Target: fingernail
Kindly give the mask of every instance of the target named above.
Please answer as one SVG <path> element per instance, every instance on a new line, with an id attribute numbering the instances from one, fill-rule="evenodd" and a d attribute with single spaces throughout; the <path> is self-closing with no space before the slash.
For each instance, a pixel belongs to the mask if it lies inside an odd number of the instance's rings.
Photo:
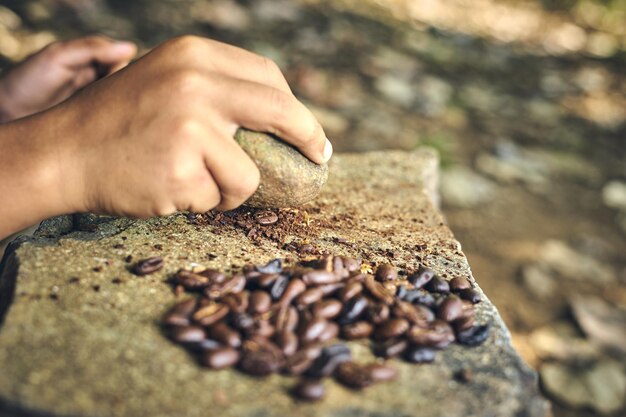
<path id="1" fill-rule="evenodd" d="M 136 49 L 136 45 L 132 42 L 126 41 L 116 41 L 114 45 L 115 48 L 121 51 L 128 52 L 134 51 Z"/>
<path id="2" fill-rule="evenodd" d="M 333 153 L 333 147 L 330 141 L 326 138 L 323 154 L 324 163 L 328 162 L 330 159 Z"/>

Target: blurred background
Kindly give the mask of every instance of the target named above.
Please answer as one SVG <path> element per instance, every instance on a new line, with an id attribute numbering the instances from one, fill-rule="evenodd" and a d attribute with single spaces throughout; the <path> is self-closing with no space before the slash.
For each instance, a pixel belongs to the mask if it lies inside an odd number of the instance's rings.
<path id="1" fill-rule="evenodd" d="M 540 372 L 542 390 L 553 402 L 555 416 L 626 416 L 626 51 L 626 0 L 214 0 L 0 0 L 0 67 L 5 68 L 52 41 L 96 32 L 138 42 L 145 50 L 170 37 L 186 33 L 199 34 L 235 44 L 272 58 L 280 65 L 297 95 L 315 112 L 338 151 L 365 151 L 381 149 L 412 149 L 426 144 L 441 153 L 443 210 L 471 263 L 476 279 L 501 312 L 512 333 L 514 344 L 528 363 Z"/>

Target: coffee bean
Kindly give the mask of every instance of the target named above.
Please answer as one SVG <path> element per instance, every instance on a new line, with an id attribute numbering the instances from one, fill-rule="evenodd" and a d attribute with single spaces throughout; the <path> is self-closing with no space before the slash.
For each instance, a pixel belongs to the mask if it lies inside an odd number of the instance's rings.
<path id="1" fill-rule="evenodd" d="M 436 350 L 426 347 L 413 346 L 407 349 L 404 353 L 404 359 L 409 362 L 414 363 L 423 363 L 434 362 L 436 355 Z"/>
<path id="2" fill-rule="evenodd" d="M 277 344 L 281 349 L 284 355 L 289 356 L 293 355 L 297 351 L 299 343 L 298 344 L 298 339 L 295 333 L 291 331 L 282 331 L 276 335 L 276 340 L 275 338 Z"/>
<path id="3" fill-rule="evenodd" d="M 233 328 L 243 331 L 245 331 L 248 333 L 252 333 L 252 329 L 255 324 L 255 320 L 249 314 L 243 313 L 238 313 L 233 315 L 230 321 Z"/>
<path id="4" fill-rule="evenodd" d="M 338 283 L 334 283 L 319 285 L 315 287 L 318 288 L 323 292 L 324 296 L 329 296 L 334 294 L 342 289 L 345 285 L 344 283 L 336 282 Z"/>
<path id="5" fill-rule="evenodd" d="M 223 322 L 218 322 L 209 328 L 209 336 L 214 339 L 224 344 L 234 348 L 238 348 L 241 344 L 241 337 L 239 333 L 231 328 Z"/>
<path id="6" fill-rule="evenodd" d="M 390 314 L 390 310 L 388 306 L 384 304 L 380 303 L 373 303 L 368 306 L 367 311 L 367 317 L 372 323 L 377 325 L 383 323 L 389 318 Z"/>
<path id="7" fill-rule="evenodd" d="M 327 322 L 326 320 L 320 318 L 316 318 L 307 322 L 301 329 L 299 333 L 300 339 L 304 344 L 311 342 L 317 339 L 324 330 L 325 330 Z"/>
<path id="8" fill-rule="evenodd" d="M 222 297 L 230 293 L 237 293 L 242 291 L 246 284 L 246 280 L 243 274 L 237 274 L 229 279 L 221 283 L 211 285 L 204 290 L 204 294 L 207 298 L 212 299 L 217 299 Z"/>
<path id="9" fill-rule="evenodd" d="M 394 296 L 379 282 L 375 280 L 373 276 L 367 276 L 364 281 L 364 285 L 367 290 L 373 297 L 382 302 L 390 306 L 394 301 Z"/>
<path id="10" fill-rule="evenodd" d="M 362 263 L 361 259 L 358 259 L 346 257 L 342 257 L 343 264 L 344 268 L 350 272 L 354 272 L 360 270 Z"/>
<path id="11" fill-rule="evenodd" d="M 163 319 L 163 323 L 167 325 L 174 326 L 186 326 L 190 324 L 190 317 L 196 307 L 197 303 L 196 299 L 188 299 L 176 305 L 169 310 L 166 314 Z"/>
<path id="12" fill-rule="evenodd" d="M 318 288 L 310 288 L 299 295 L 295 300 L 296 305 L 300 307 L 304 307 L 317 302 L 317 301 L 321 300 L 324 295 L 322 290 Z"/>
<path id="13" fill-rule="evenodd" d="M 367 369 L 371 377 L 374 382 L 384 382 L 394 380 L 397 376 L 398 373 L 396 369 L 388 365 L 384 364 L 375 363 L 367 365 Z"/>
<path id="14" fill-rule="evenodd" d="M 342 312 L 343 305 L 340 301 L 332 299 L 328 299 L 326 300 L 322 300 L 314 305 L 312 308 L 312 312 L 314 316 L 326 319 L 331 319 L 336 317 Z"/>
<path id="15" fill-rule="evenodd" d="M 234 313 L 242 313 L 246 311 L 249 305 L 249 297 L 250 293 L 247 291 L 243 291 L 239 293 L 231 293 L 226 295 L 221 299 L 224 304 L 228 306 L 230 311 Z"/>
<path id="16" fill-rule="evenodd" d="M 298 325 L 299 319 L 297 311 L 295 307 L 283 304 L 280 307 L 274 318 L 274 323 L 277 331 L 284 331 L 282 330 L 294 331 Z"/>
<path id="17" fill-rule="evenodd" d="M 320 356 L 315 360 L 307 372 L 310 376 L 319 378 L 321 377 L 330 376 L 335 370 L 339 364 L 351 360 L 351 352 L 344 344 L 335 344 L 322 349 Z"/>
<path id="18" fill-rule="evenodd" d="M 272 299 L 270 295 L 266 292 L 261 290 L 255 290 L 250 294 L 248 312 L 251 314 L 261 314 L 265 313 L 269 311 L 272 303 Z"/>
<path id="19" fill-rule="evenodd" d="M 428 328 L 421 328 L 417 326 L 413 326 L 408 333 L 408 339 L 417 346 L 432 347 L 443 349 L 455 340 L 454 333 L 451 327 L 445 322 L 441 320 L 436 320 L 430 324 Z"/>
<path id="20" fill-rule="evenodd" d="M 388 264 L 382 264 L 377 267 L 376 273 L 376 278 L 380 281 L 394 280 L 398 277 L 397 271 L 392 265 Z"/>
<path id="21" fill-rule="evenodd" d="M 432 280 L 436 273 L 431 269 L 420 265 L 417 271 L 409 275 L 407 278 L 410 283 L 414 285 L 415 288 L 421 288 L 430 281 Z"/>
<path id="22" fill-rule="evenodd" d="M 223 319 L 229 312 L 229 308 L 224 304 L 213 302 L 209 304 L 201 307 L 194 313 L 192 317 L 195 322 L 203 326 L 210 326 L 219 321 Z"/>
<path id="23" fill-rule="evenodd" d="M 212 339 L 203 339 L 203 340 L 191 347 L 198 351 L 203 352 L 207 350 L 214 350 L 223 347 L 223 345 L 217 341 Z"/>
<path id="24" fill-rule="evenodd" d="M 474 325 L 475 321 L 475 319 L 473 315 L 472 316 L 464 317 L 459 318 L 452 323 L 454 329 L 457 333 L 457 335 L 460 331 L 465 330 L 470 328 Z"/>
<path id="25" fill-rule="evenodd" d="M 290 304 L 295 298 L 306 290 L 306 286 L 302 280 L 298 278 L 295 278 L 290 280 L 281 297 L 278 303 L 285 304 Z"/>
<path id="26" fill-rule="evenodd" d="M 276 223 L 278 220 L 278 216 L 275 212 L 267 210 L 264 210 L 259 212 L 255 213 L 254 217 L 256 222 L 261 225 L 270 225 Z"/>
<path id="27" fill-rule="evenodd" d="M 337 337 L 339 333 L 339 325 L 334 322 L 326 322 L 326 325 L 324 329 L 317 338 L 316 341 L 320 343 L 324 343 Z"/>
<path id="28" fill-rule="evenodd" d="M 139 261 L 135 264 L 131 270 L 132 273 L 139 276 L 144 276 L 158 271 L 163 268 L 164 262 L 162 258 L 158 256 L 154 256 Z"/>
<path id="29" fill-rule="evenodd" d="M 470 327 L 469 329 L 460 331 L 457 335 L 457 339 L 459 343 L 468 346 L 477 346 L 481 344 L 488 338 L 490 331 L 490 326 L 487 324 Z"/>
<path id="30" fill-rule="evenodd" d="M 420 305 L 414 305 L 405 301 L 397 301 L 395 305 L 392 308 L 393 315 L 398 318 L 403 318 L 408 320 L 412 324 L 422 327 L 426 327 L 434 318 L 432 311 L 425 307 Z"/>
<path id="31" fill-rule="evenodd" d="M 338 365 L 334 375 L 339 382 L 351 388 L 360 389 L 364 388 L 372 384 L 374 381 L 370 371 L 366 367 L 351 361 L 347 361 Z"/>
<path id="32" fill-rule="evenodd" d="M 205 332 L 203 328 L 198 326 L 178 326 L 171 329 L 170 334 L 171 338 L 176 342 L 185 344 L 190 343 L 194 343 L 201 342 L 205 337 Z"/>
<path id="33" fill-rule="evenodd" d="M 201 361 L 203 365 L 207 366 L 214 369 L 222 369 L 230 367 L 234 365 L 238 362 L 240 358 L 240 354 L 237 350 L 230 347 L 222 347 L 212 350 L 208 350 L 203 353 L 201 357 Z"/>
<path id="34" fill-rule="evenodd" d="M 270 292 L 271 298 L 276 301 L 280 299 L 286 290 L 286 289 L 289 284 L 289 278 L 281 274 L 274 282 L 271 287 Z"/>
<path id="35" fill-rule="evenodd" d="M 341 330 L 342 336 L 344 339 L 351 340 L 366 338 L 370 336 L 374 332 L 374 327 L 369 322 L 365 321 L 357 321 L 357 322 L 343 326 Z"/>
<path id="36" fill-rule="evenodd" d="M 299 375 L 307 371 L 311 367 L 313 363 L 321 354 L 322 348 L 315 345 L 313 346 L 309 346 L 298 351 L 287 359 L 285 367 L 285 372 L 291 375 Z"/>
<path id="37" fill-rule="evenodd" d="M 455 295 L 450 295 L 443 300 L 440 304 L 437 309 L 437 317 L 445 321 L 450 322 L 454 321 L 462 315 L 463 311 L 463 304 L 460 298 Z"/>
<path id="38" fill-rule="evenodd" d="M 280 274 L 278 273 L 272 273 L 270 274 L 262 274 L 257 280 L 258 286 L 262 288 L 268 288 L 279 278 Z"/>
<path id="39" fill-rule="evenodd" d="M 318 380 L 303 379 L 294 387 L 293 392 L 295 396 L 303 400 L 311 401 L 315 401 L 319 400 L 324 397 L 325 393 L 325 389 L 323 384 Z"/>
<path id="40" fill-rule="evenodd" d="M 380 342 L 374 345 L 374 354 L 379 357 L 388 358 L 398 356 L 406 350 L 408 346 L 408 342 L 404 339 L 390 339 L 383 342 Z"/>
<path id="41" fill-rule="evenodd" d="M 415 304 L 422 304 L 428 307 L 433 307 L 436 305 L 436 301 L 432 294 L 427 291 L 423 289 L 414 289 L 412 290 L 408 290 L 405 296 L 401 298 L 405 301 Z"/>
<path id="42" fill-rule="evenodd" d="M 180 285 L 186 289 L 191 291 L 196 290 L 201 290 L 207 287 L 212 284 L 212 281 L 208 278 L 199 274 L 184 270 L 179 270 L 175 275 L 172 280 L 175 284 Z"/>
<path id="43" fill-rule="evenodd" d="M 357 281 L 352 281 L 347 283 L 345 287 L 340 290 L 338 296 L 341 301 L 345 303 L 350 299 L 357 295 L 361 293 L 363 289 L 363 285 Z"/>
<path id="44" fill-rule="evenodd" d="M 398 318 L 388 320 L 377 327 L 374 333 L 374 338 L 381 340 L 385 340 L 397 337 L 403 334 L 408 331 L 410 326 L 409 322 L 406 319 Z"/>
<path id="45" fill-rule="evenodd" d="M 450 288 L 449 284 L 446 280 L 439 277 L 435 275 L 424 287 L 429 291 L 437 293 L 450 293 Z"/>
<path id="46" fill-rule="evenodd" d="M 279 259 L 270 260 L 267 264 L 263 265 L 259 265 L 255 266 L 255 269 L 259 272 L 266 274 L 271 274 L 278 273 L 282 272 L 282 259 L 277 258 Z"/>
<path id="47" fill-rule="evenodd" d="M 328 271 L 322 270 L 314 270 L 305 273 L 302 277 L 303 282 L 308 285 L 318 285 L 334 283 L 340 279 L 333 273 Z"/>
<path id="48" fill-rule="evenodd" d="M 284 364 L 284 357 L 279 347 L 264 338 L 256 338 L 253 340 L 247 341 L 242 352 L 242 357 L 239 363 L 240 368 L 245 372 L 257 376 L 265 376 L 279 371 Z"/>
<path id="49" fill-rule="evenodd" d="M 459 296 L 463 299 L 469 301 L 474 304 L 479 303 L 481 300 L 481 295 L 477 290 L 473 289 L 467 289 L 459 291 Z"/>
<path id="50" fill-rule="evenodd" d="M 223 283 L 226 279 L 226 275 L 222 272 L 218 270 L 214 269 L 207 269 L 196 274 L 207 278 L 208 279 L 210 284 L 218 284 Z"/>
<path id="51" fill-rule="evenodd" d="M 364 312 L 368 305 L 368 300 L 362 296 L 358 296 L 351 299 L 344 305 L 338 321 L 339 325 L 344 325 L 352 323 L 356 321 Z"/>
<path id="52" fill-rule="evenodd" d="M 449 281 L 450 288 L 452 292 L 458 292 L 462 290 L 470 289 L 471 285 L 469 281 L 464 277 L 456 277 Z"/>

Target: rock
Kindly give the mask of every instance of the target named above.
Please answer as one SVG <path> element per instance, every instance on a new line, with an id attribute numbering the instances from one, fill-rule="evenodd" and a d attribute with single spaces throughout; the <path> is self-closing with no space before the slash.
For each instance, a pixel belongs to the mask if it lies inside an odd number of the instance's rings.
<path id="1" fill-rule="evenodd" d="M 208 23 L 222 29 L 242 31 L 250 27 L 251 20 L 250 15 L 246 9 L 233 0 L 217 0 L 209 3 L 205 2 L 196 2 L 192 3 L 192 16 L 200 22 Z"/>
<path id="2" fill-rule="evenodd" d="M 595 359 L 601 356 L 601 351 L 598 346 L 583 337 L 573 324 L 563 321 L 559 321 L 541 327 L 533 331 L 528 338 L 528 343 L 532 348 L 536 356 L 543 360 L 555 359 L 561 361 L 578 361 Z"/>
<path id="3" fill-rule="evenodd" d="M 570 304 L 575 317 L 578 323 L 588 337 L 593 340 L 606 347 L 619 351 L 626 356 L 626 312 L 625 312 L 597 297 L 576 295 L 571 297 Z"/>
<path id="4" fill-rule="evenodd" d="M 414 89 L 410 83 L 391 75 L 384 75 L 376 79 L 375 84 L 376 90 L 382 94 L 385 98 L 394 103 L 407 108 L 411 107 L 415 99 L 415 93 Z"/>
<path id="5" fill-rule="evenodd" d="M 586 367 L 572 367 L 559 363 L 547 363 L 541 366 L 540 372 L 542 383 L 545 389 L 550 396 L 570 407 L 579 408 L 588 406 L 601 413 L 608 415 L 621 409 L 624 403 L 626 388 L 626 377 L 624 373 L 623 364 L 608 360 L 603 360 Z"/>
<path id="6" fill-rule="evenodd" d="M 447 170 L 443 170 L 441 181 L 441 191 L 444 204 L 459 207 L 474 207 L 484 203 L 490 200 L 494 193 L 494 184 L 485 178 L 477 174 L 469 168 L 459 166 Z"/>
<path id="7" fill-rule="evenodd" d="M 604 185 L 602 192 L 602 196 L 604 204 L 609 207 L 615 209 L 626 211 L 626 182 L 618 181 L 611 181 Z"/>
<path id="8" fill-rule="evenodd" d="M 297 380 L 278 374 L 264 379 L 251 378 L 235 370 L 210 371 L 200 367 L 190 355 L 167 340 L 158 324 L 165 311 L 178 300 L 166 280 L 180 268 L 200 263 L 209 268 L 238 269 L 248 262 L 263 263 L 273 258 L 300 257 L 294 250 L 268 238 L 251 239 L 239 228 L 191 224 L 186 215 L 135 221 L 120 219 L 98 224 L 96 230 L 35 237 L 15 247 L 0 268 L 0 306 L 9 307 L 0 331 L 0 414 L 16 415 L 16 409 L 28 416 L 34 410 L 49 417 L 68 416 L 165 417 L 218 415 L 222 417 L 247 416 L 381 416 L 463 417 L 473 415 L 545 417 L 548 405 L 538 392 L 536 376 L 511 347 L 510 335 L 493 304 L 482 293 L 483 301 L 475 306 L 478 322 L 491 324 L 492 331 L 484 345 L 472 348 L 454 345 L 439 353 L 433 365 L 412 365 L 393 358 L 390 362 L 399 372 L 395 381 L 369 387 L 366 392 L 348 390 L 331 380 L 325 381 L 327 397 L 314 405 L 293 402 L 287 392 Z M 378 263 L 390 262 L 412 270 L 422 261 L 446 276 L 466 276 L 477 286 L 459 244 L 424 190 L 434 188 L 430 171 L 437 161 L 434 152 L 419 150 L 411 153 L 396 151 L 338 155 L 331 161 L 333 173 L 323 191 L 306 209 L 311 221 L 310 243 L 323 252 L 354 256 Z M 127 255 L 140 259 L 157 254 L 164 259 L 164 269 L 140 278 L 128 272 Z M 370 349 L 359 342 L 348 342 L 356 361 L 372 361 Z M 455 381 L 453 375 L 464 368 L 475 377 L 468 384 Z"/>
<path id="9" fill-rule="evenodd" d="M 577 281 L 589 281 L 604 284 L 615 281 L 615 273 L 612 268 L 585 254 L 577 251 L 572 248 L 563 241 L 555 240 L 548 240 L 540 247 L 540 261 L 564 278 Z"/>
<path id="10" fill-rule="evenodd" d="M 235 134 L 235 139 L 238 143 L 257 165 L 261 174 L 260 184 L 254 195 L 247 200 L 245 204 L 254 207 L 292 207 L 299 206 L 315 198 L 320 192 L 328 177 L 328 166 L 315 164 L 290 145 L 267 134 L 241 129 Z"/>
<path id="11" fill-rule="evenodd" d="M 545 270 L 545 268 L 540 265 L 534 264 L 527 265 L 522 268 L 522 277 L 525 288 L 534 296 L 540 299 L 546 300 L 553 296 L 556 289 L 556 284 L 549 272 Z"/>

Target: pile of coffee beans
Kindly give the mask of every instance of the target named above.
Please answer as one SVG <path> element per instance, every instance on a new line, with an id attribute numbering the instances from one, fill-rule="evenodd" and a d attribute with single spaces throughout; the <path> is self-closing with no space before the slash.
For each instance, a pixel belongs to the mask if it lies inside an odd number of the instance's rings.
<path id="1" fill-rule="evenodd" d="M 202 295 L 180 302 L 163 317 L 163 324 L 169 337 L 195 354 L 203 365 L 216 370 L 234 366 L 251 375 L 264 376 L 277 372 L 302 378 L 292 391 L 300 399 L 317 400 L 324 396 L 323 378 L 333 376 L 340 384 L 360 390 L 375 383 L 395 379 L 396 370 L 383 361 L 363 364 L 353 361 L 349 347 L 337 340 L 371 339 L 373 352 L 380 358 L 400 357 L 411 363 L 433 362 L 437 351 L 454 342 L 474 347 L 485 341 L 489 334 L 489 325 L 475 323 L 474 304 L 481 301 L 480 295 L 465 277 L 456 277 L 448 281 L 437 276 L 432 269 L 421 266 L 418 270 L 400 275 L 392 265 L 383 264 L 374 269 L 357 259 L 330 255 L 286 268 L 278 258 L 265 265 L 247 266 L 239 273 L 229 276 L 218 270 L 210 269 L 192 271 L 180 270 L 170 279 L 177 288 Z"/>

